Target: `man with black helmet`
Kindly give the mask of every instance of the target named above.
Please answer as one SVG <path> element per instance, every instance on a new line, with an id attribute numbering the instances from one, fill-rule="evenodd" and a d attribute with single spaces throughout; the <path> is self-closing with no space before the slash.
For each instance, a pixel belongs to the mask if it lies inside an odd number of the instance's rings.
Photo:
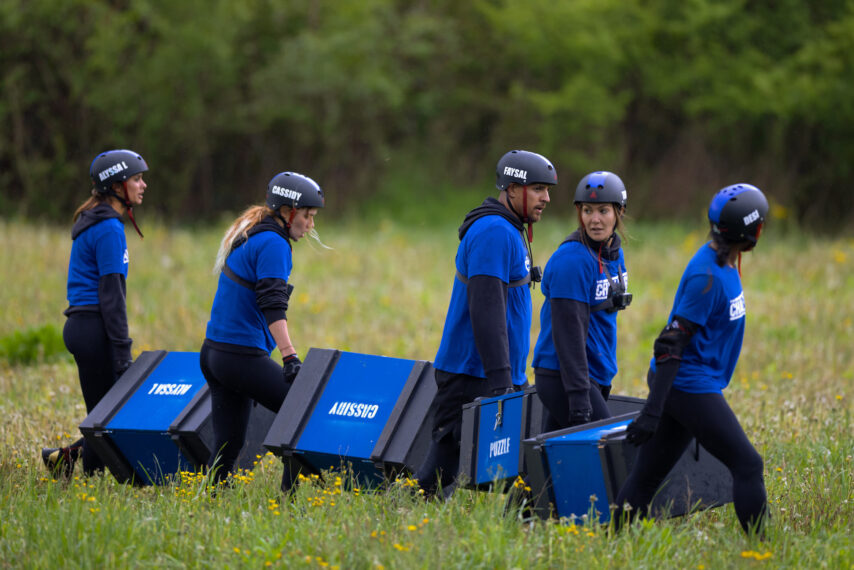
<path id="1" fill-rule="evenodd" d="M 431 445 L 427 456 L 415 475 L 427 496 L 434 496 L 440 487 L 449 488 L 458 473 L 463 405 L 478 397 L 504 394 L 527 385 L 525 370 L 529 349 L 532 306 L 529 286 L 539 275 L 532 275 L 532 259 L 529 244 L 532 238 L 531 224 L 537 222 L 549 201 L 549 188 L 557 183 L 556 170 L 548 159 L 533 152 L 515 150 L 507 153 L 499 160 L 496 171 L 498 198 L 487 197 L 482 204 L 467 214 L 459 230 L 460 243 L 455 260 L 456 271 L 451 299 L 438 352 L 434 361 L 438 391 Z M 523 224 L 529 224 L 526 240 Z"/>
<path id="2" fill-rule="evenodd" d="M 149 169 L 142 156 L 131 150 L 120 149 L 101 153 L 92 161 L 89 171 L 93 186 L 90 197 L 76 211 L 73 217 L 72 245 L 68 271 L 67 295 L 69 306 L 64 313 L 67 318 L 63 331 L 64 343 L 75 359 L 87 412 L 91 411 L 131 364 L 131 341 L 128 331 L 126 304 L 126 281 L 128 273 L 129 258 L 122 216 L 127 213 L 138 233 L 142 237 L 133 215 L 133 207 L 141 205 L 147 185 L 142 174 Z M 42 457 L 47 467 L 55 473 L 70 477 L 77 458 L 82 456 L 84 473 L 91 474 L 105 467 L 99 456 L 81 438 L 67 447 L 42 449 Z"/>
<path id="3" fill-rule="evenodd" d="M 325 202 L 323 191 L 314 180 L 296 172 L 281 172 L 268 182 L 265 204 L 249 207 L 225 232 L 214 267 L 219 280 L 200 356 L 200 366 L 210 389 L 216 455 L 211 458 L 211 467 L 215 467 L 214 482 L 223 482 L 233 469 L 245 440 L 252 400 L 277 413 L 301 366 L 301 362 L 291 339 L 286 314 L 293 286 L 288 283 L 293 266 L 291 241 L 297 241 L 306 235 L 316 238 L 313 219 Z M 281 488 L 286 491 L 292 487 L 294 474 L 285 465 Z M 282 359 L 281 366 L 268 356 L 273 349 L 278 349 Z"/>
<path id="4" fill-rule="evenodd" d="M 758 188 L 748 184 L 737 184 L 723 188 L 712 199 L 708 212 L 711 239 L 692 258 L 682 276 L 667 324 L 656 340 L 648 378 L 650 393 L 641 413 L 626 429 L 626 441 L 640 446 L 634 467 L 617 497 L 616 524 L 622 524 L 629 506 L 628 518 L 647 515 L 650 501 L 693 437 L 730 470 L 733 480 L 733 502 L 740 524 L 748 534 L 761 532 L 767 508 L 767 499 L 763 476 L 763 460 L 748 439 L 722 393 L 730 381 L 742 346 L 746 316 L 746 308 L 740 277 L 741 253 L 755 247 L 768 210 L 766 198 Z"/>
<path id="5" fill-rule="evenodd" d="M 631 296 L 627 291 L 627 272 L 619 234 L 623 232 L 623 216 L 626 208 L 627 194 L 623 181 L 613 172 L 597 171 L 584 176 L 577 186 L 574 200 L 577 211 L 579 228 L 563 241 L 546 265 L 541 289 L 545 298 L 541 311 L 541 326 L 533 357 L 537 393 L 547 412 L 544 430 L 551 431 L 610 417 L 606 402 L 610 392 L 612 378 L 617 374 L 617 314 L 631 302 Z"/>

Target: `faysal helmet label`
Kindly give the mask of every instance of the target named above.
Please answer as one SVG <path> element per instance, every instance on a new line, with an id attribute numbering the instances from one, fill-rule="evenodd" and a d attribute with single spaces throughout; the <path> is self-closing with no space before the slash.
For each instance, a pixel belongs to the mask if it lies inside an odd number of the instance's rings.
<path id="1" fill-rule="evenodd" d="M 299 192 L 286 188 L 284 188 L 274 185 L 271 190 L 273 194 L 298 201 L 303 193 Z"/>
<path id="2" fill-rule="evenodd" d="M 369 404 L 353 402 L 336 401 L 327 414 L 331 415 L 371 419 L 375 417 L 380 407 L 376 404 Z"/>
<path id="3" fill-rule="evenodd" d="M 505 165 L 504 170 L 504 175 L 511 176 L 517 178 L 524 180 L 523 181 L 527 179 L 527 171 L 514 168 Z"/>
<path id="4" fill-rule="evenodd" d="M 128 167 L 125 161 L 121 161 L 103 170 L 98 174 L 100 181 L 103 181 L 117 173 L 127 169 Z"/>

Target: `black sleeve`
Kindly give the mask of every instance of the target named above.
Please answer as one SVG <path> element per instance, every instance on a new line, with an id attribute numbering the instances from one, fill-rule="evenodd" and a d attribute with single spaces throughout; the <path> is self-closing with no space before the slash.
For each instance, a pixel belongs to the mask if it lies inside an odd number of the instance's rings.
<path id="1" fill-rule="evenodd" d="M 131 351 L 132 341 L 129 337 L 126 308 L 126 284 L 124 276 L 118 273 L 103 275 L 99 280 L 98 292 L 99 296 L 99 305 L 107 336 L 113 347 L 113 355 L 114 363 L 123 363 L 131 360 Z"/>
<path id="2" fill-rule="evenodd" d="M 469 310 L 475 344 L 483 364 L 490 390 L 512 387 L 512 378 L 510 365 L 509 344 L 506 317 L 506 304 L 508 285 L 496 277 L 480 275 L 470 278 L 467 287 Z"/>
<path id="3" fill-rule="evenodd" d="M 681 363 L 681 354 L 700 326 L 676 314 L 673 319 L 662 331 L 654 343 L 654 352 L 656 367 L 655 375 L 649 374 L 648 379 L 650 393 L 644 408 L 645 412 L 656 417 L 660 417 L 666 400 Z"/>
<path id="4" fill-rule="evenodd" d="M 593 412 L 589 397 L 589 375 L 586 350 L 586 345 L 590 315 L 590 306 L 586 303 L 574 300 L 557 298 L 550 301 L 552 314 L 551 320 L 553 340 L 560 365 L 560 375 L 563 386 L 569 400 L 569 408 L 571 412 Z"/>
<path id="5" fill-rule="evenodd" d="M 290 293 L 293 287 L 284 280 L 275 278 L 265 278 L 257 281 L 254 289 L 256 297 L 256 302 L 264 315 L 268 325 L 282 319 L 286 319 L 286 313 L 288 306 Z"/>

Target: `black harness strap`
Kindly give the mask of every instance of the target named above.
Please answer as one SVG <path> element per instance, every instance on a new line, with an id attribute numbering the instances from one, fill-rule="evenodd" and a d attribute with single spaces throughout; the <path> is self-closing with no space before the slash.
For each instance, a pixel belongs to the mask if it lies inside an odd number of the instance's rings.
<path id="1" fill-rule="evenodd" d="M 265 231 L 272 231 L 277 233 L 286 239 L 289 246 L 291 248 L 290 237 L 286 231 L 270 217 L 268 217 L 247 231 L 246 238 L 239 238 L 233 242 L 229 255 L 236 249 L 242 245 L 252 236 Z M 246 280 L 239 276 L 228 266 L 227 262 L 223 264 L 222 273 L 237 284 L 254 291 L 255 283 Z M 286 296 L 289 298 L 294 288 L 292 284 L 286 284 Z"/>
<path id="2" fill-rule="evenodd" d="M 529 272 L 526 276 L 520 279 L 508 283 L 508 287 L 512 288 L 522 286 L 527 284 L 531 282 L 531 273 Z M 465 276 L 458 270 L 456 270 L 456 277 L 462 282 L 467 285 L 470 279 Z"/>
<path id="3" fill-rule="evenodd" d="M 591 313 L 603 310 L 615 310 L 614 299 L 615 294 L 618 295 L 626 292 L 627 288 L 622 279 L 622 273 L 618 274 L 619 287 L 612 287 L 613 279 L 605 263 L 601 265 L 607 277 L 609 294 L 606 300 L 590 308 Z"/>

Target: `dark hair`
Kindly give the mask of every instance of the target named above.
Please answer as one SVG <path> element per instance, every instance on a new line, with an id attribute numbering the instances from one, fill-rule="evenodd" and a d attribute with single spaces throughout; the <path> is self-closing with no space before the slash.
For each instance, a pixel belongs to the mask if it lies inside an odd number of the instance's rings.
<path id="1" fill-rule="evenodd" d="M 750 249 L 754 245 L 748 241 L 733 242 L 728 241 L 720 234 L 710 230 L 708 237 L 715 244 L 716 256 L 716 264 L 723 268 L 728 262 L 730 256 L 733 251 L 745 251 Z"/>

